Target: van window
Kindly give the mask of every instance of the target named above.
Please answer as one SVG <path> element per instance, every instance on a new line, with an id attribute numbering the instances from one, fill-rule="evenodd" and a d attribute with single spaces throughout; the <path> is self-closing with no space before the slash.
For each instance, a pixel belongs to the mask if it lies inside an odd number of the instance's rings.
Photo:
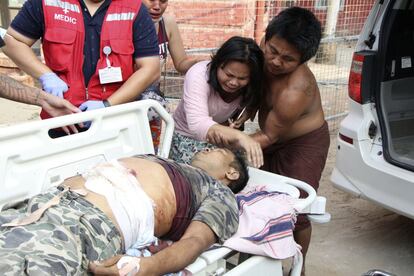
<path id="1" fill-rule="evenodd" d="M 381 38 L 385 40 L 381 42 L 385 49 L 385 68 L 383 78 L 383 80 L 389 80 L 405 78 L 414 76 L 414 7 L 413 9 L 414 1 L 397 1 L 384 23 L 386 27 L 385 28 L 384 36 Z"/>

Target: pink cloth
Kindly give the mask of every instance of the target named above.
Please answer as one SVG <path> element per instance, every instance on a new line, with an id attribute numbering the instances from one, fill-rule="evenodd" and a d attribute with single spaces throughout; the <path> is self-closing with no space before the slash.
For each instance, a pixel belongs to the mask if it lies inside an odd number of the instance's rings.
<path id="1" fill-rule="evenodd" d="M 268 192 L 256 187 L 255 190 L 240 193 L 236 196 L 239 207 L 239 227 L 236 233 L 223 244 L 225 246 L 238 251 L 258 255 L 267 256 L 276 259 L 284 259 L 294 256 L 300 252 L 300 247 L 295 241 L 293 235 L 294 224 L 296 219 L 295 211 L 293 207 L 294 199 L 288 195 L 275 192 Z"/>
<path id="2" fill-rule="evenodd" d="M 213 124 L 225 122 L 240 105 L 241 97 L 230 103 L 224 102 L 217 92 L 213 90 L 207 82 L 208 80 L 208 65 L 209 61 L 202 61 L 192 66 L 185 75 L 183 97 L 174 113 L 175 129 L 178 133 L 200 141 L 205 141 L 208 130 Z"/>

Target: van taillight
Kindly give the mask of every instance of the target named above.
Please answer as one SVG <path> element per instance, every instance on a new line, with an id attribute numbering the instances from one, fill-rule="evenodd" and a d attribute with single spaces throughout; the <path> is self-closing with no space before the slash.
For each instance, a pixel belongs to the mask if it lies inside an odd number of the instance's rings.
<path id="1" fill-rule="evenodd" d="M 350 98 L 359 103 L 362 103 L 361 93 L 362 71 L 364 59 L 364 57 L 365 56 L 354 53 L 350 72 L 348 86 L 348 93 Z"/>

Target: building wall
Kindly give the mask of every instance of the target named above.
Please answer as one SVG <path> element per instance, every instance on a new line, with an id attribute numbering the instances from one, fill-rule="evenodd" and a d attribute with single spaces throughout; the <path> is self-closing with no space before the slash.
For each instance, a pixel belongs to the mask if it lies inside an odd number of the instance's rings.
<path id="1" fill-rule="evenodd" d="M 249 37 L 253 37 L 254 35 L 256 13 L 256 0 L 239 0 L 235 1 L 231 0 L 203 1 L 174 0 L 169 2 L 167 13 L 175 15 L 178 23 L 185 47 L 190 49 L 199 48 L 213 48 L 218 46 L 224 41 L 232 36 L 237 35 Z"/>
<path id="2" fill-rule="evenodd" d="M 271 18 L 287 7 L 292 6 L 300 6 L 308 9 L 315 13 L 315 14 L 324 26 L 327 14 L 327 7 L 315 7 L 317 0 L 298 0 L 294 1 L 278 0 L 216 0 L 210 1 L 190 0 L 170 0 L 167 13 L 175 15 L 178 23 L 185 47 L 188 49 L 203 48 L 213 48 L 218 46 L 225 40 L 234 35 L 238 35 L 250 37 L 256 37 L 257 41 L 263 35 L 264 29 Z M 337 36 L 357 35 L 362 28 L 366 18 L 375 0 L 341 0 L 344 1 L 338 16 L 337 31 Z M 263 18 L 263 23 L 259 25 L 255 18 Z M 323 0 L 319 3 L 324 3 Z"/>
<path id="3" fill-rule="evenodd" d="M 342 0 L 342 2 L 338 16 L 337 25 L 337 32 L 336 36 L 358 35 L 360 32 L 366 19 L 375 0 Z M 308 9 L 315 13 L 318 18 L 321 22 L 324 27 L 327 15 L 327 7 L 322 7 L 324 6 L 317 7 L 317 2 L 321 3 L 324 2 L 326 3 L 330 1 L 326 1 L 309 0 L 305 1 L 296 1 L 297 5 Z M 335 1 L 340 1 L 338 0 L 332 0 Z"/>

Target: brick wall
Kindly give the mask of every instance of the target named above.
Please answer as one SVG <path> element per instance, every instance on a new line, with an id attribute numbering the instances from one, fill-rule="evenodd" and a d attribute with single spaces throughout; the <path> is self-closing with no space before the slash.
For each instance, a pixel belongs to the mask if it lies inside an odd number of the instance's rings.
<path id="1" fill-rule="evenodd" d="M 184 45 L 187 49 L 202 48 L 213 48 L 219 46 L 222 42 L 235 35 L 254 37 L 255 24 L 256 0 L 245 0 L 231 1 L 227 0 L 213 1 L 197 1 L 175 0 L 169 2 L 167 13 L 175 15 L 183 40 Z"/>
<path id="2" fill-rule="evenodd" d="M 276 0 L 241 0 L 237 1 L 231 0 L 215 0 L 211 1 L 189 0 L 170 0 L 167 13 L 175 15 L 178 23 L 183 40 L 186 49 L 205 48 L 217 47 L 225 40 L 234 35 L 238 35 L 252 37 L 262 37 L 264 29 L 271 18 L 287 7 L 295 5 L 306 8 L 314 12 L 323 25 L 325 24 L 327 12 L 327 8 L 315 8 L 316 0 L 298 0 L 294 1 Z M 337 36 L 357 35 L 362 28 L 366 18 L 375 0 L 343 0 L 344 2 L 338 15 L 337 32 Z M 256 18 L 262 19 L 262 25 L 257 23 Z M 260 7 L 257 2 L 262 2 Z"/>

